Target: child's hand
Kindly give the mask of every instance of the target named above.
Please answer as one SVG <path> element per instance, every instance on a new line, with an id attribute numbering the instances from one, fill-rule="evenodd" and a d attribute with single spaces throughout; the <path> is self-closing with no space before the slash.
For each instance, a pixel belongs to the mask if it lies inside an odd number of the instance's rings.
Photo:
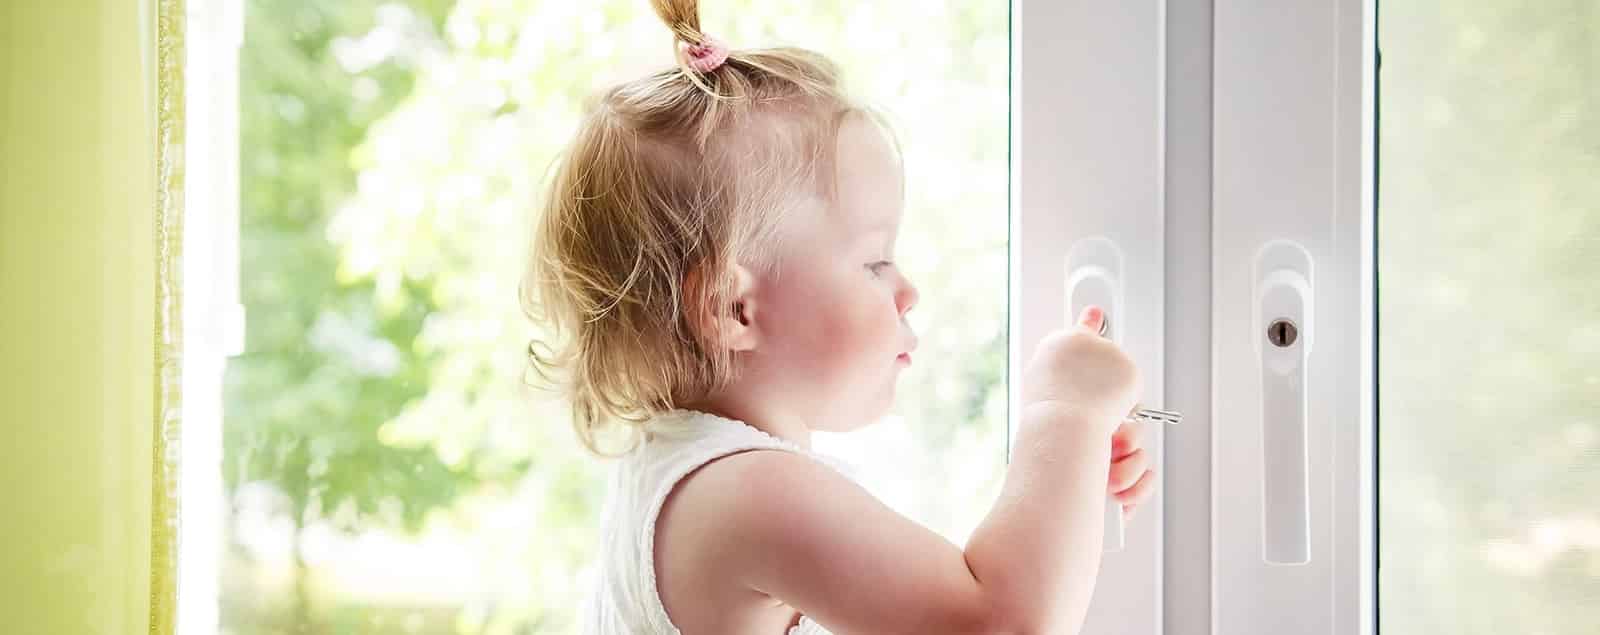
<path id="1" fill-rule="evenodd" d="M 1122 506 L 1124 523 L 1131 520 L 1138 505 L 1148 499 L 1154 492 L 1156 485 L 1155 472 L 1150 466 L 1149 456 L 1143 449 L 1140 439 L 1142 428 L 1137 421 L 1127 420 L 1120 425 L 1112 436 L 1112 459 L 1109 478 L 1108 491 Z"/>
<path id="2" fill-rule="evenodd" d="M 1096 435 L 1110 435 L 1117 424 L 1134 411 L 1142 386 L 1142 376 L 1130 357 L 1114 342 L 1098 335 L 1105 318 L 1103 310 L 1096 306 L 1088 306 L 1073 326 L 1049 333 L 1040 342 L 1024 370 L 1022 397 L 1025 412 L 1036 404 L 1050 404 L 1083 412 Z"/>

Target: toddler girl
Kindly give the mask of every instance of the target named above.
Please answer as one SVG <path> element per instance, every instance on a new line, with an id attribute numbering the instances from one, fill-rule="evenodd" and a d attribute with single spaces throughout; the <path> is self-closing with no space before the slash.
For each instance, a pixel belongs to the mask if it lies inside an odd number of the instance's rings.
<path id="1" fill-rule="evenodd" d="M 539 371 L 560 374 L 579 438 L 598 454 L 607 431 L 624 430 L 631 442 L 618 456 L 602 518 L 597 584 L 582 610 L 582 631 L 595 634 L 1071 633 L 1081 624 L 1099 566 L 1105 496 L 1116 495 L 1127 513 L 1153 493 L 1154 479 L 1131 425 L 1118 426 L 1136 406 L 1140 374 L 1119 347 L 1096 335 L 1103 316 L 1091 306 L 1076 325 L 1044 337 L 1027 365 L 1013 454 L 1000 497 L 963 549 L 893 511 L 852 480 L 845 466 L 810 449 L 811 431 L 847 431 L 884 416 L 918 341 L 904 320 L 919 294 L 892 262 L 904 191 L 898 150 L 881 117 L 842 92 L 834 64 L 820 54 L 793 48 L 734 50 L 700 31 L 697 0 L 651 0 L 679 47 L 677 66 L 606 90 L 594 100 L 554 177 L 537 229 L 523 300 L 563 344 L 529 352 Z"/>

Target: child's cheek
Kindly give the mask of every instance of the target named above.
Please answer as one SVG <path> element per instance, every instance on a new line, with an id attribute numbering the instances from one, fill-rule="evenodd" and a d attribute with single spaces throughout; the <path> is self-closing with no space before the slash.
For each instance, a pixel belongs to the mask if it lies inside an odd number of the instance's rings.
<path id="1" fill-rule="evenodd" d="M 805 304 L 794 313 L 805 323 L 802 329 L 808 334 L 799 344 L 802 350 L 793 351 L 803 357 L 809 357 L 807 365 L 831 375 L 860 371 L 862 363 L 870 364 L 873 358 L 883 357 L 882 362 L 889 363 L 898 351 L 891 351 L 899 342 L 898 318 L 891 299 L 886 300 L 882 289 L 860 269 L 847 268 L 804 280 L 791 278 L 791 282 L 798 285 L 799 299 Z M 826 269 L 818 268 L 810 271 L 821 272 Z"/>
<path id="2" fill-rule="evenodd" d="M 784 289 L 778 304 L 774 307 L 781 315 L 784 344 L 783 348 L 790 362 L 811 372 L 834 373 L 834 368 L 848 362 L 841 357 L 858 345 L 859 316 L 851 298 L 843 293 L 838 280 L 822 276 L 803 278 L 797 276 L 789 279 L 789 283 L 794 286 Z"/>
<path id="3" fill-rule="evenodd" d="M 895 346 L 897 335 L 897 317 L 891 304 L 885 304 L 882 292 L 864 285 L 853 289 L 846 302 L 841 302 L 839 308 L 840 317 L 833 330 L 847 347 L 845 351 L 855 357 L 888 356 L 882 361 L 889 362 L 893 354 L 888 351 Z"/>

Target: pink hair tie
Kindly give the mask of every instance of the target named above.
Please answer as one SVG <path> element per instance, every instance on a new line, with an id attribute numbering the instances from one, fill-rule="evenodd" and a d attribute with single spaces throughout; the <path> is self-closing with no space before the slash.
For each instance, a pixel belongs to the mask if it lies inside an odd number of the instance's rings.
<path id="1" fill-rule="evenodd" d="M 721 42 L 706 35 L 702 44 L 686 46 L 686 51 L 689 57 L 688 65 L 695 70 L 703 74 L 711 72 L 722 65 L 726 60 L 729 54 L 729 49 Z"/>

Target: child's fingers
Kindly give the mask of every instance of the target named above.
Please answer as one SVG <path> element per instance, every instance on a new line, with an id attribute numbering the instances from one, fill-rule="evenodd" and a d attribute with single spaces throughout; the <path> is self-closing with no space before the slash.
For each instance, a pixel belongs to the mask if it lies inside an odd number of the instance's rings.
<path id="1" fill-rule="evenodd" d="M 1136 483 L 1136 482 L 1149 466 L 1149 458 L 1142 448 L 1111 464 L 1108 482 L 1108 492 L 1115 494 L 1122 492 Z"/>
<path id="2" fill-rule="evenodd" d="M 1098 330 L 1099 321 L 1103 319 L 1103 311 L 1100 307 L 1093 305 L 1089 305 L 1081 312 L 1078 321 L 1081 325 Z"/>
<path id="3" fill-rule="evenodd" d="M 1141 477 L 1131 487 L 1114 494 L 1117 501 L 1125 505 L 1136 505 L 1145 501 L 1153 494 L 1156 482 L 1154 469 L 1145 471 Z"/>
<path id="4" fill-rule="evenodd" d="M 1099 332 L 1101 323 L 1104 319 L 1104 314 L 1102 309 L 1098 306 L 1090 305 L 1085 308 L 1080 315 L 1078 321 L 1078 325 L 1082 326 L 1095 333 Z"/>
<path id="5" fill-rule="evenodd" d="M 1142 434 L 1142 427 L 1137 421 L 1127 420 L 1119 425 L 1112 438 L 1112 462 L 1118 461 L 1140 448 L 1140 438 Z"/>

